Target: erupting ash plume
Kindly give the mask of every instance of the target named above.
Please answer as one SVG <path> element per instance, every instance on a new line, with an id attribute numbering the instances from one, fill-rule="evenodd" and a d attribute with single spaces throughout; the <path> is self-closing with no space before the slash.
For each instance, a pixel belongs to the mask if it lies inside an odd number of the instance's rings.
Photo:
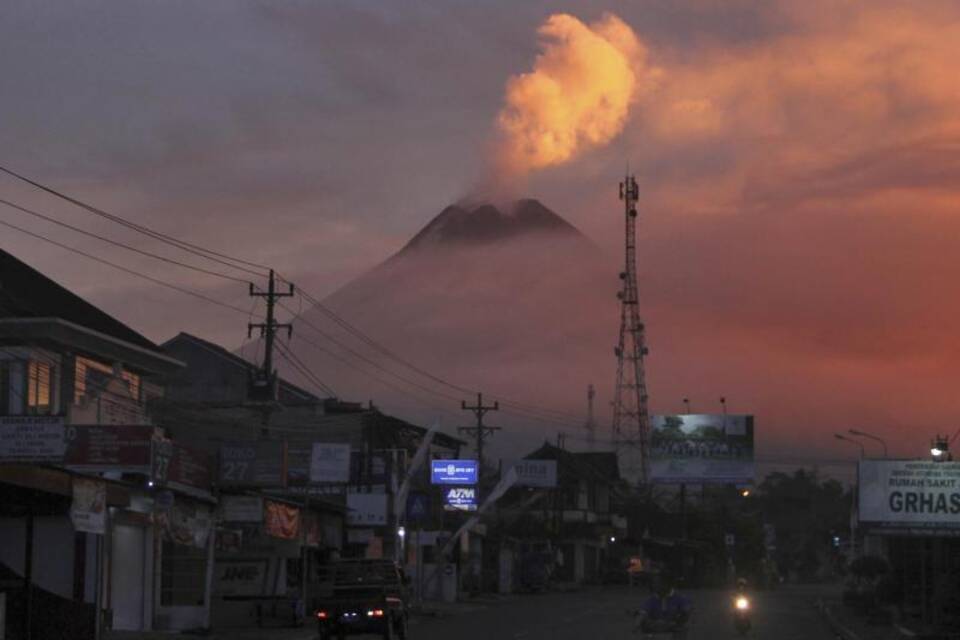
<path id="1" fill-rule="evenodd" d="M 597 22 L 588 26 L 569 14 L 554 14 L 537 30 L 542 40 L 542 51 L 536 59 L 532 72 L 511 77 L 507 83 L 504 106 L 497 119 L 502 138 L 497 156 L 499 173 L 516 176 L 541 168 L 567 162 L 585 149 L 607 143 L 623 129 L 636 92 L 639 71 L 643 65 L 647 51 L 629 26 L 613 14 L 606 14 Z"/>

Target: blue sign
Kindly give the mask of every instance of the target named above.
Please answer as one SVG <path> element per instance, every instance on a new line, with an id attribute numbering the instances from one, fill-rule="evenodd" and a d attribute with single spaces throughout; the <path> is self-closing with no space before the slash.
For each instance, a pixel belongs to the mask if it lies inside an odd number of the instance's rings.
<path id="1" fill-rule="evenodd" d="M 478 466 L 476 460 L 433 460 L 431 467 L 431 484 L 460 485 L 473 485 L 477 484 L 478 478 Z"/>
<path id="2" fill-rule="evenodd" d="M 444 490 L 444 500 L 445 508 L 452 510 L 474 511 L 478 509 L 477 501 L 477 492 L 475 487 L 452 487 Z"/>
<path id="3" fill-rule="evenodd" d="M 407 498 L 406 511 L 407 522 L 412 523 L 421 523 L 427 520 L 430 514 L 430 506 L 429 495 L 425 493 L 410 493 Z"/>

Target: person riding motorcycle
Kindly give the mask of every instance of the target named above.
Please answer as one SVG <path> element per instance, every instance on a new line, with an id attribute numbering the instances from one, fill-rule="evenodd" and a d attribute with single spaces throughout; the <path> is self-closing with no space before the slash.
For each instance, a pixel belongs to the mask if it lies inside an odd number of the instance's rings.
<path id="1" fill-rule="evenodd" d="M 733 604 L 734 627 L 741 636 L 745 636 L 749 634 L 752 628 L 751 611 L 751 599 L 748 593 L 746 580 L 742 578 L 736 582 L 736 591 L 734 595 Z"/>
<path id="2" fill-rule="evenodd" d="M 641 616 L 640 628 L 644 633 L 673 632 L 680 631 L 687 625 L 692 609 L 692 605 L 689 599 L 676 592 L 673 579 L 669 576 L 661 576 L 655 585 L 654 593 L 646 599 L 640 611 Z"/>

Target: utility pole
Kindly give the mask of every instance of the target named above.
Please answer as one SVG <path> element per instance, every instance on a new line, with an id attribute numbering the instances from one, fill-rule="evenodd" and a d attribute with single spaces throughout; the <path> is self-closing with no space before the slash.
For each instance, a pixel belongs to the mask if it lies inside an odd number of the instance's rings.
<path id="1" fill-rule="evenodd" d="M 595 448 L 595 438 L 596 426 L 594 414 L 594 401 L 596 392 L 593 384 L 588 385 L 587 394 L 588 406 L 587 421 L 585 427 L 588 433 L 587 437 L 588 443 L 588 449 L 592 452 Z"/>
<path id="2" fill-rule="evenodd" d="M 474 412 L 477 422 L 476 427 L 459 427 L 458 431 L 474 437 L 478 460 L 478 467 L 482 474 L 483 460 L 483 448 L 485 439 L 501 429 L 500 427 L 493 427 L 484 425 L 483 420 L 487 412 L 500 410 L 498 401 L 488 407 L 483 404 L 482 393 L 477 393 L 477 404 L 469 407 L 466 402 L 462 400 L 462 410 Z"/>
<path id="3" fill-rule="evenodd" d="M 251 337 L 254 329 L 259 329 L 261 337 L 265 337 L 265 352 L 263 364 L 261 370 L 252 382 L 250 393 L 251 398 L 269 403 L 276 401 L 277 397 L 276 373 L 273 366 L 273 352 L 275 336 L 278 329 L 287 329 L 288 339 L 292 334 L 292 324 L 275 322 L 275 306 L 278 299 L 294 296 L 294 285 L 289 282 L 289 290 L 285 292 L 277 292 L 275 272 L 271 269 L 269 273 L 269 278 L 267 291 L 258 291 L 251 282 L 249 294 L 252 297 L 261 297 L 265 299 L 267 310 L 265 323 L 248 323 L 248 338 Z M 263 419 L 263 430 L 265 436 L 269 417 L 269 408 L 265 408 Z"/>

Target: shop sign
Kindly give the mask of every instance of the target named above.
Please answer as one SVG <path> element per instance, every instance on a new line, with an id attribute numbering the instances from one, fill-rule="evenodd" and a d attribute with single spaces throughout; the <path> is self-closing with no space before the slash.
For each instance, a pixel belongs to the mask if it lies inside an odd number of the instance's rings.
<path id="1" fill-rule="evenodd" d="M 199 452 L 179 444 L 174 443 L 166 480 L 168 485 L 179 490 L 205 497 L 210 494 L 212 486 L 212 471 L 209 456 L 205 453 Z"/>
<path id="2" fill-rule="evenodd" d="M 452 487 L 444 490 L 444 503 L 445 509 L 455 511 L 476 511 L 478 507 L 477 492 L 475 487 Z"/>
<path id="3" fill-rule="evenodd" d="M 146 474 L 150 472 L 151 462 L 151 444 L 154 433 L 153 427 L 134 425 L 70 425 L 65 428 L 66 440 L 65 465 L 78 470 L 95 472 L 102 471 L 117 471 Z"/>
<path id="4" fill-rule="evenodd" d="M 214 590 L 219 596 L 259 596 L 266 594 L 269 563 L 269 559 L 240 559 L 222 560 L 218 559 L 215 566 L 216 576 Z"/>
<path id="5" fill-rule="evenodd" d="M 557 464 L 555 460 L 531 460 L 519 461 L 515 467 L 517 471 L 517 486 L 549 488 L 557 487 Z"/>
<path id="6" fill-rule="evenodd" d="M 62 417 L 36 416 L 0 417 L 0 462 L 13 462 L 62 463 L 66 449 L 66 443 L 64 426 Z"/>
<path id="7" fill-rule="evenodd" d="M 940 462 L 917 460 L 864 460 L 859 463 L 858 504 L 859 521 L 867 528 L 882 533 L 885 529 L 892 533 L 929 535 L 936 532 L 953 535 L 960 534 L 960 462 Z"/>
<path id="8" fill-rule="evenodd" d="M 104 535 L 106 528 L 106 485 L 103 481 L 78 477 L 73 479 L 72 486 L 73 497 L 70 512 L 71 521 L 76 531 Z"/>
<path id="9" fill-rule="evenodd" d="M 468 485 L 475 485 L 478 480 L 478 464 L 476 460 L 433 460 L 431 464 L 431 484 Z"/>
<path id="10" fill-rule="evenodd" d="M 224 522 L 263 522 L 264 518 L 264 507 L 262 498 L 255 496 L 222 496 L 220 501 L 221 515 Z"/>
<path id="11" fill-rule="evenodd" d="M 313 443 L 312 447 L 309 472 L 309 479 L 311 483 L 348 483 L 350 476 L 350 460 L 351 448 L 349 444 L 322 443 Z"/>
<path id="12" fill-rule="evenodd" d="M 287 469 L 287 447 L 284 441 L 263 441 L 261 442 L 240 442 L 224 444 L 220 449 L 219 484 L 223 486 L 286 487 Z"/>
<path id="13" fill-rule="evenodd" d="M 387 524 L 387 516 L 388 496 L 384 494 L 372 494 L 350 493 L 347 497 L 347 523 L 351 526 L 375 526 Z"/>
<path id="14" fill-rule="evenodd" d="M 265 507 L 264 516 L 265 516 L 264 525 L 265 530 L 268 535 L 276 538 L 292 540 L 298 538 L 300 534 L 301 512 L 299 508 L 270 500 L 264 502 Z"/>

